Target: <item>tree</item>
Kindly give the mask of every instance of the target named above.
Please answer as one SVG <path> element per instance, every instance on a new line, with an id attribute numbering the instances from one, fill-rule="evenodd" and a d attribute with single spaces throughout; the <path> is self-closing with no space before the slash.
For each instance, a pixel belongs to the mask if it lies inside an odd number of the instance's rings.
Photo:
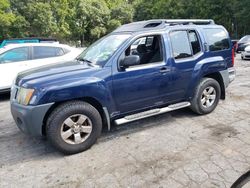
<path id="1" fill-rule="evenodd" d="M 74 15 L 70 24 L 70 26 L 72 34 L 72 39 L 81 41 L 81 45 L 85 45 L 92 42 L 98 38 L 99 38 L 105 34 L 106 34 L 107 28 L 106 30 L 106 25 L 108 21 L 110 18 L 110 11 L 105 1 L 103 0 L 78 0 L 75 7 L 74 12 L 75 11 Z"/>
<path id="2" fill-rule="evenodd" d="M 10 5 L 9 1 L 7 0 L 0 0 L 0 38 L 2 39 L 8 37 L 10 37 L 9 30 L 10 27 L 15 20 L 15 15 L 11 12 Z"/>
<path id="3" fill-rule="evenodd" d="M 107 25 L 107 29 L 109 33 L 118 27 L 123 24 L 129 23 L 133 21 L 133 17 L 134 13 L 133 4 L 127 1 L 120 0 L 116 0 L 110 1 L 112 0 L 106 0 L 106 2 L 110 10 L 110 19 Z"/>
<path id="4" fill-rule="evenodd" d="M 58 31 L 58 30 L 55 19 L 54 19 L 50 4 L 48 3 L 35 2 L 33 3 L 28 3 L 26 8 L 25 6 L 25 12 L 23 16 L 25 17 L 25 18 L 29 23 L 29 35 L 48 37 L 51 36 L 55 36 Z"/>
<path id="5" fill-rule="evenodd" d="M 112 31 L 121 25 L 134 21 L 162 18 L 165 19 L 174 19 L 181 18 L 186 19 L 191 18 L 196 19 L 200 18 L 205 19 L 214 19 L 216 23 L 225 26 L 232 36 L 237 38 L 243 35 L 250 33 L 250 1 L 248 0 L 169 0 L 0 0 L 0 38 L 17 37 L 34 36 L 55 37 L 63 42 L 74 41 L 81 41 L 82 44 L 87 45 L 104 35 Z"/>
<path id="6" fill-rule="evenodd" d="M 71 0 L 51 0 L 50 3 L 53 17 L 58 31 L 57 32 L 54 36 L 59 40 L 61 41 L 65 41 L 69 38 L 70 38 L 71 33 L 69 24 L 71 17 L 71 16 L 73 13 L 72 8 L 71 10 L 69 1 Z"/>
<path id="7" fill-rule="evenodd" d="M 159 18 L 168 19 L 172 18 L 174 19 L 181 18 L 186 19 L 190 18 L 197 19 L 214 19 L 216 23 L 225 26 L 232 36 L 238 37 L 235 32 L 239 33 L 241 36 L 250 33 L 250 19 L 249 21 L 250 13 L 250 1 L 248 0 L 193 0 L 156 0 L 140 0 L 135 6 L 135 11 L 134 20 L 142 20 Z"/>
<path id="8" fill-rule="evenodd" d="M 234 2 L 234 7 L 235 7 L 233 11 L 234 11 L 234 29 L 237 34 L 241 36 L 245 35 L 250 34 L 250 19 L 249 21 L 250 15 L 250 1 L 248 0 L 236 0 L 235 4 Z"/>

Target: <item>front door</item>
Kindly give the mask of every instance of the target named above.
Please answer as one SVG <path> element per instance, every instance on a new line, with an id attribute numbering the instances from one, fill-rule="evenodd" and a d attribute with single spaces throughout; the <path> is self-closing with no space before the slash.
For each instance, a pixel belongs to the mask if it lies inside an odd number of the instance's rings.
<path id="1" fill-rule="evenodd" d="M 120 70 L 119 72 L 119 67 L 113 71 L 113 90 L 115 98 L 117 110 L 121 113 L 126 113 L 141 109 L 150 107 L 160 105 L 165 103 L 167 99 L 169 86 L 171 77 L 171 70 L 168 64 L 165 60 L 164 56 L 165 56 L 163 43 L 162 36 L 158 35 L 148 36 L 140 38 L 133 42 L 121 56 L 119 60 L 120 60 L 127 56 L 132 55 L 138 55 L 140 58 L 140 64 L 126 68 L 125 70 Z M 137 44 L 137 40 L 141 42 L 135 47 L 135 44 Z"/>

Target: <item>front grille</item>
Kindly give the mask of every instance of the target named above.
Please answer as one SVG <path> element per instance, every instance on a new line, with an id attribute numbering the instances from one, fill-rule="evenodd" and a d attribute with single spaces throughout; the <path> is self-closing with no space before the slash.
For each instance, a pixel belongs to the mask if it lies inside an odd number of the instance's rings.
<path id="1" fill-rule="evenodd" d="M 15 100 L 17 96 L 19 88 L 16 86 L 12 86 L 11 91 L 11 98 L 10 96 L 11 100 Z"/>
<path id="2" fill-rule="evenodd" d="M 21 81 L 21 76 L 19 75 L 16 77 L 15 84 L 16 85 L 18 86 L 19 84 L 20 79 Z"/>

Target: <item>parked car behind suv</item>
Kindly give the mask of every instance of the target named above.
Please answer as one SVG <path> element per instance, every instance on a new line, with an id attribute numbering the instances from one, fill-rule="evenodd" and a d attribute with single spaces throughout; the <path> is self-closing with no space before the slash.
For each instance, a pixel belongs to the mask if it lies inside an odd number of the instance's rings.
<path id="1" fill-rule="evenodd" d="M 246 59 L 250 59 L 250 44 L 249 47 L 248 45 L 242 53 L 241 51 L 241 59 L 244 59 L 242 60 Z"/>
<path id="2" fill-rule="evenodd" d="M 208 114 L 215 109 L 220 99 L 226 99 L 226 89 L 235 76 L 233 47 L 227 31 L 223 26 L 217 25 L 211 20 L 150 20 L 123 25 L 108 35 L 99 40 L 84 51 L 77 60 L 63 64 L 45 67 L 41 69 L 29 71 L 19 74 L 12 88 L 11 97 L 11 112 L 18 127 L 24 132 L 36 136 L 43 135 L 47 137 L 51 144 L 64 153 L 71 154 L 83 151 L 91 147 L 100 135 L 104 126 L 110 129 L 112 123 L 123 124 L 143 118 L 182 108 L 189 107 L 198 114 Z M 137 39 L 141 41 L 135 49 Z"/>
<path id="3" fill-rule="evenodd" d="M 52 38 L 46 38 L 34 37 L 31 37 L 27 38 L 15 38 L 0 40 L 0 48 L 1 48 L 7 45 L 14 44 L 32 43 L 58 43 L 58 41 L 56 39 Z"/>
<path id="4" fill-rule="evenodd" d="M 237 45 L 237 49 L 236 52 L 239 53 L 244 51 L 247 46 L 250 46 L 250 35 L 247 35 L 243 37 L 238 41 Z"/>
<path id="5" fill-rule="evenodd" d="M 82 51 L 78 49 L 65 45 L 53 43 L 26 43 L 24 44 L 11 44 L 4 47 L 0 49 L 0 93 L 3 92 L 9 91 L 11 87 L 13 81 L 19 72 L 33 68 L 51 64 L 54 63 L 59 63 L 63 61 L 67 61 L 75 59 Z"/>

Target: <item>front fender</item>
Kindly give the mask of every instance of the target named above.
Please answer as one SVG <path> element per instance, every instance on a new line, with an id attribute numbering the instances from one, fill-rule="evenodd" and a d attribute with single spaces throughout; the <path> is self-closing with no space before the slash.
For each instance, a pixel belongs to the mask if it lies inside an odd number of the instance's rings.
<path id="1" fill-rule="evenodd" d="M 103 107 L 107 107 L 108 109 L 112 111 L 113 103 L 112 101 L 111 90 L 112 85 L 106 82 L 105 81 L 95 77 L 89 77 L 81 80 L 77 79 L 68 81 L 63 80 L 52 84 L 47 86 L 35 92 L 35 100 L 34 105 L 46 104 L 47 103 L 69 101 L 69 100 L 80 99 L 85 97 L 89 97 L 93 98 L 99 102 Z"/>

